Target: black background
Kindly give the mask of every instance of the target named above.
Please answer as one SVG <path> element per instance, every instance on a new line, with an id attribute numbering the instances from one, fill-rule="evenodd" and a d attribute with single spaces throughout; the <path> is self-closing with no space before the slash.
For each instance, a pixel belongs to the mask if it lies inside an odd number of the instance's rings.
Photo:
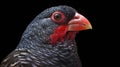
<path id="1" fill-rule="evenodd" d="M 106 44 L 106 40 L 108 41 L 108 42 L 112 40 L 108 40 L 106 39 L 108 39 L 112 37 L 112 34 L 109 35 L 108 32 L 112 30 L 113 33 L 113 27 L 110 27 L 111 22 L 108 21 L 106 17 L 109 15 L 112 16 L 112 13 L 109 13 L 109 10 L 113 10 L 114 6 L 113 8 L 107 5 L 111 5 L 107 2 L 106 4 L 104 1 L 100 1 L 94 0 L 93 1 L 89 0 L 52 0 L 18 0 L 14 1 L 12 0 L 8 1 L 4 0 L 4 2 L 0 2 L 2 4 L 0 10 L 1 15 L 0 28 L 1 37 L 0 51 L 0 61 L 2 61 L 5 56 L 9 54 L 12 50 L 14 50 L 17 45 L 18 44 L 22 34 L 24 31 L 26 27 L 34 18 L 34 17 L 45 9 L 53 6 L 62 5 L 66 5 L 70 6 L 74 8 L 80 13 L 86 17 L 91 23 L 93 27 L 93 30 L 88 30 L 79 32 L 76 37 L 76 40 L 78 48 L 79 55 L 81 59 L 83 66 L 84 67 L 96 67 L 104 65 L 107 61 L 109 57 L 107 54 L 110 51 L 106 48 L 109 48 L 110 44 L 109 46 L 107 42 Z M 104 58 L 106 59 L 103 59 Z"/>

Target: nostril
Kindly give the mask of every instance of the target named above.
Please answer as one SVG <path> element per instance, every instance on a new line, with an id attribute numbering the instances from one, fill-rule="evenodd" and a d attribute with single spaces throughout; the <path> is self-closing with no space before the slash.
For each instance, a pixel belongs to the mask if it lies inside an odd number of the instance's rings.
<path id="1" fill-rule="evenodd" d="M 79 16 L 75 16 L 74 19 L 79 19 Z"/>
<path id="2" fill-rule="evenodd" d="M 74 19 L 80 19 L 80 17 L 81 17 L 79 13 L 76 13 L 74 17 Z"/>

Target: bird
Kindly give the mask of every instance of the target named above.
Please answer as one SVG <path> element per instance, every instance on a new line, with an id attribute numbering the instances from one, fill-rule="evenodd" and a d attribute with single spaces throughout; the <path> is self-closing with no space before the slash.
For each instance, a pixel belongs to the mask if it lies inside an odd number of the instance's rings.
<path id="1" fill-rule="evenodd" d="M 82 67 L 82 62 L 81 64 L 80 58 L 78 54 L 77 47 L 75 39 L 77 33 L 84 30 L 92 29 L 92 26 L 89 20 L 77 11 L 77 10 L 70 6 L 64 5 L 59 5 L 57 6 L 53 6 L 44 10 L 40 13 L 30 22 L 21 36 L 21 38 L 18 44 L 14 50 L 6 57 L 4 59 L 0 64 L 0 67 Z"/>

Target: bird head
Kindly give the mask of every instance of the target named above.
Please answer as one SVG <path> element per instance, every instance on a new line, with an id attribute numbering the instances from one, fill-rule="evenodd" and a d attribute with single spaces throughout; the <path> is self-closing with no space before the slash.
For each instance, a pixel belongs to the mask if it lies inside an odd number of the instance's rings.
<path id="1" fill-rule="evenodd" d="M 37 16 L 35 18 L 30 24 L 27 28 L 24 35 L 26 37 L 27 35 L 28 39 L 33 39 L 40 42 L 47 43 L 51 43 L 49 44 L 54 45 L 60 42 L 64 43 L 64 41 L 69 40 L 74 40 L 76 33 L 78 33 L 78 32 L 83 30 L 92 29 L 92 27 L 90 23 L 84 16 L 77 12 L 74 8 L 68 6 L 60 5 L 62 6 L 58 6 L 52 7 L 47 9 L 42 12 Z"/>

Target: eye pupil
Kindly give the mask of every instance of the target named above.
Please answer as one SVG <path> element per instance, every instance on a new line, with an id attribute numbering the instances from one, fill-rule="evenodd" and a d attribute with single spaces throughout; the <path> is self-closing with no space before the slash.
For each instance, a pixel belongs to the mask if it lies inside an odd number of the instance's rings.
<path id="1" fill-rule="evenodd" d="M 61 14 L 58 14 L 58 13 L 54 15 L 54 19 L 59 20 L 61 19 Z"/>

